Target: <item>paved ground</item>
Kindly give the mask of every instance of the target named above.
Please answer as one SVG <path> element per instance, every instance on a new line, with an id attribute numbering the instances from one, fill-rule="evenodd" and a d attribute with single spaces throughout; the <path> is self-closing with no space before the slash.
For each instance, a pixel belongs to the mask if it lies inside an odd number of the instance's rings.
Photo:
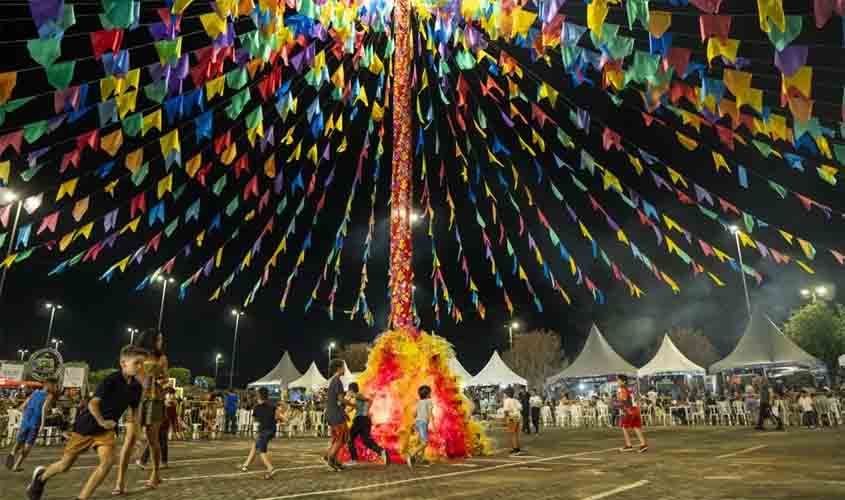
<path id="1" fill-rule="evenodd" d="M 616 449 L 621 442 L 619 430 L 566 430 L 552 429 L 539 436 L 526 437 L 523 446 L 526 456 L 509 458 L 503 450 L 489 457 L 408 470 L 405 465 L 361 465 L 340 473 L 329 472 L 317 461 L 326 441 L 308 438 L 274 440 L 271 446 L 276 466 L 283 470 L 271 481 L 262 481 L 257 465 L 253 472 L 240 473 L 236 467 L 244 457 L 247 441 L 233 440 L 171 444 L 171 467 L 163 472 L 165 483 L 156 491 L 141 490 L 144 471 L 131 467 L 129 498 L 141 500 L 194 500 L 237 499 L 278 500 L 291 498 L 386 499 L 523 499 L 624 500 L 775 499 L 806 500 L 845 499 L 845 428 L 818 430 L 791 430 L 785 433 L 758 432 L 745 428 L 659 428 L 647 430 L 652 448 L 647 454 L 620 454 Z M 49 462 L 59 455 L 58 447 L 35 450 L 22 474 L 0 470 L 0 499 L 25 499 L 24 489 L 33 466 Z M 97 460 L 91 453 L 78 460 L 77 468 L 50 481 L 44 499 L 73 499 Z M 114 480 L 114 470 L 96 496 L 108 499 Z M 492 433 L 498 449 L 504 447 L 504 435 Z"/>

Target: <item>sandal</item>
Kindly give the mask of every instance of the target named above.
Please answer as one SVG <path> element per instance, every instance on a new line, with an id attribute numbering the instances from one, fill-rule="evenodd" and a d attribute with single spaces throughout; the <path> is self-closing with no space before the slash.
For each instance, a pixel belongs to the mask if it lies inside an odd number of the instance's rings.
<path id="1" fill-rule="evenodd" d="M 120 488 L 114 488 L 111 493 L 112 496 L 122 496 L 126 494 L 126 491 Z"/>
<path id="2" fill-rule="evenodd" d="M 245 473 L 248 472 L 248 468 L 249 467 L 241 465 L 243 466 L 240 466 L 240 471 Z"/>
<path id="3" fill-rule="evenodd" d="M 144 488 L 146 489 L 153 490 L 157 489 L 161 482 L 160 478 L 155 480 L 149 480 L 145 481 L 145 485 Z"/>
<path id="4" fill-rule="evenodd" d="M 277 471 L 278 470 L 274 469 L 273 470 L 269 472 L 265 472 L 263 475 L 263 477 L 265 480 L 269 480 L 273 478 L 273 477 Z"/>

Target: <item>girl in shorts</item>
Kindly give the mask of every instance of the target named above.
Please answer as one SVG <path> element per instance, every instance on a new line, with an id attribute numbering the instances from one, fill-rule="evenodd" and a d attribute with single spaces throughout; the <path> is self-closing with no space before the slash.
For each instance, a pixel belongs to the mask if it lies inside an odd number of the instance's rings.
<path id="1" fill-rule="evenodd" d="M 621 425 L 623 433 L 625 445 L 620 451 L 625 452 L 634 451 L 631 442 L 628 429 L 633 429 L 639 440 L 640 445 L 637 451 L 641 454 L 649 449 L 642 431 L 642 422 L 640 408 L 634 404 L 631 394 L 627 387 L 628 378 L 624 375 L 618 375 L 618 398 L 622 405 Z"/>

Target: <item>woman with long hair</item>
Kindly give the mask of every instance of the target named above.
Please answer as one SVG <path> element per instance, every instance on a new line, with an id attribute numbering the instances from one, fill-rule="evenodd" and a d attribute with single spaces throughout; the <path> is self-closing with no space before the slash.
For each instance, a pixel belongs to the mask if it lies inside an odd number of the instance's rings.
<path id="1" fill-rule="evenodd" d="M 136 439 L 134 430 L 135 426 L 143 430 L 147 444 L 150 448 L 153 459 L 151 473 L 145 485 L 149 489 L 156 489 L 160 483 L 161 450 L 159 434 L 165 415 L 165 387 L 168 383 L 167 373 L 168 367 L 168 360 L 164 352 L 164 334 L 154 329 L 148 329 L 137 338 L 135 344 L 148 352 L 138 379 L 143 388 L 142 398 L 139 410 L 140 421 L 129 427 L 121 454 L 126 460 L 120 463 L 127 463 Z M 126 488 L 125 466 L 118 470 L 116 487 L 113 491 L 113 495 L 125 494 Z"/>

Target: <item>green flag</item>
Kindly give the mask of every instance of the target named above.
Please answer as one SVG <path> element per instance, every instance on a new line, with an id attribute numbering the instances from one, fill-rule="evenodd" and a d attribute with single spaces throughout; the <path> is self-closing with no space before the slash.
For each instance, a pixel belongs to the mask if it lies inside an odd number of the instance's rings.
<path id="1" fill-rule="evenodd" d="M 31 58 L 37 62 L 42 66 L 47 67 L 51 66 L 61 55 L 61 38 L 48 38 L 46 39 L 35 39 L 27 41 L 27 46 Z"/>
<path id="2" fill-rule="evenodd" d="M 122 120 L 122 127 L 125 134 L 131 137 L 135 137 L 138 134 L 142 127 L 143 121 L 143 117 L 141 113 L 134 113 L 127 116 Z"/>
<path id="3" fill-rule="evenodd" d="M 46 131 L 48 128 L 48 120 L 42 120 L 42 121 L 31 123 L 25 126 L 24 131 L 24 138 L 27 143 L 31 144 L 38 140 Z"/>
<path id="4" fill-rule="evenodd" d="M 800 34 L 802 30 L 802 16 L 785 16 L 785 31 L 781 32 L 775 24 L 770 19 L 769 24 L 770 29 L 767 36 L 778 51 L 782 51 L 792 43 Z"/>
<path id="5" fill-rule="evenodd" d="M 55 88 L 62 91 L 68 87 L 73 77 L 75 65 L 75 61 L 67 61 L 69 62 L 56 63 L 46 68 L 48 82 Z"/>

